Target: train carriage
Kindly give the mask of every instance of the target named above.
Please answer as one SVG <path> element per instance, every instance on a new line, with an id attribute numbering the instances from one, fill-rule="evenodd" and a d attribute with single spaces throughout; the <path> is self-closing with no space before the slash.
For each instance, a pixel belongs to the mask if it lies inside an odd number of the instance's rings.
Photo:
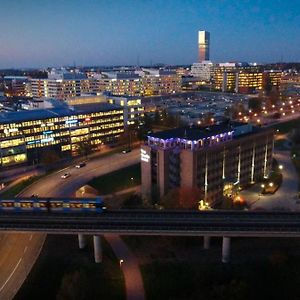
<path id="1" fill-rule="evenodd" d="M 87 212 L 95 212 L 99 213 L 103 211 L 104 208 L 102 199 L 98 197 L 99 198 L 28 198 L 24 197 L 22 198 L 0 199 L 0 211 L 30 212 Z"/>

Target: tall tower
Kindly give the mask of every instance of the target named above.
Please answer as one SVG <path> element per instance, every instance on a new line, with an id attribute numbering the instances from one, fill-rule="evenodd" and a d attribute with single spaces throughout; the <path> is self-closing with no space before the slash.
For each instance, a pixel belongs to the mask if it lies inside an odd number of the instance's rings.
<path id="1" fill-rule="evenodd" d="M 201 62 L 205 60 L 209 60 L 209 51 L 210 37 L 210 33 L 207 31 L 198 31 L 198 44 L 199 58 L 199 62 Z"/>

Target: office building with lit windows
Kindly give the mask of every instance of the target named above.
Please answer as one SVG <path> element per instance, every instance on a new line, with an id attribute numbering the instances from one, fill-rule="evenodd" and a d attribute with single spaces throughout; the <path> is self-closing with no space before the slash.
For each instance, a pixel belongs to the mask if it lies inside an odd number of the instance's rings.
<path id="1" fill-rule="evenodd" d="M 210 33 L 207 31 L 199 31 L 198 34 L 198 43 L 199 61 L 200 63 L 204 61 L 208 61 L 210 59 L 209 55 L 210 41 Z"/>
<path id="2" fill-rule="evenodd" d="M 260 67 L 254 66 L 250 66 L 246 64 L 240 63 L 219 63 L 214 69 L 214 80 L 213 80 L 215 89 L 225 92 L 252 93 L 259 91 L 269 86 L 269 88 L 275 87 L 278 89 L 280 83 L 282 71 L 265 71 Z"/>
<path id="3" fill-rule="evenodd" d="M 115 104 L 121 106 L 124 110 L 124 124 L 125 126 L 134 125 L 141 125 L 144 115 L 144 109 L 145 109 L 141 102 L 141 98 L 137 97 L 123 96 L 115 97 L 117 96 L 107 96 L 107 99 L 108 103 Z"/>
<path id="4" fill-rule="evenodd" d="M 89 95 L 78 97 L 71 98 L 67 100 L 67 103 L 72 106 L 86 104 L 86 105 L 90 104 L 101 103 L 109 103 L 121 106 L 124 111 L 124 126 L 133 125 L 138 125 L 141 123 L 144 116 L 144 112 L 145 108 L 142 104 L 140 97 L 128 96 L 115 96 L 104 94 L 99 95 Z"/>
<path id="5" fill-rule="evenodd" d="M 0 147 L 1 167 L 11 166 L 28 162 L 37 162 L 49 149 L 53 150 L 62 157 L 70 155 L 77 155 L 83 142 L 89 144 L 90 148 L 95 150 L 105 143 L 113 142 L 124 130 L 124 126 L 123 107 L 107 103 L 98 103 L 86 105 L 69 106 L 63 103 L 61 106 L 56 106 L 46 109 L 37 109 L 14 112 L 10 112 L 0 113 Z"/>
<path id="6" fill-rule="evenodd" d="M 153 191 L 157 190 L 162 198 L 171 188 L 197 188 L 201 193 L 201 198 L 213 205 L 222 200 L 223 196 L 230 193 L 228 190 L 244 186 L 268 177 L 271 168 L 273 149 L 273 130 L 254 127 L 248 124 L 233 122 L 226 122 L 204 128 L 196 127 L 179 128 L 161 132 L 154 133 L 148 136 L 148 140 L 141 148 L 142 192 L 146 198 L 150 198 Z"/>

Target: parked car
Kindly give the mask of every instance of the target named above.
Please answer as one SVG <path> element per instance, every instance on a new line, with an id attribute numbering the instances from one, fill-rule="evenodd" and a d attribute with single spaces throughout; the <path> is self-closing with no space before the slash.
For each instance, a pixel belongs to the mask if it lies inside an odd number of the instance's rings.
<path id="1" fill-rule="evenodd" d="M 125 149 L 121 152 L 124 154 L 131 152 L 131 149 L 127 148 L 129 149 Z"/>
<path id="2" fill-rule="evenodd" d="M 66 173 L 62 175 L 61 178 L 64 179 L 65 179 L 71 176 L 70 173 Z"/>
<path id="3" fill-rule="evenodd" d="M 74 167 L 78 168 L 78 169 L 83 167 L 87 165 L 86 164 L 85 162 L 82 162 L 78 164 Z"/>

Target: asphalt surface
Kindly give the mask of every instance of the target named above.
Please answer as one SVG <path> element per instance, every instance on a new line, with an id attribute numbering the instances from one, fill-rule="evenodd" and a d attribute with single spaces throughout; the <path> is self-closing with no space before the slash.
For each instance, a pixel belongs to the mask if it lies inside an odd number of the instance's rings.
<path id="1" fill-rule="evenodd" d="M 33 194 L 37 194 L 42 197 L 56 197 L 69 195 L 70 197 L 80 187 L 93 178 L 139 162 L 139 154 L 140 150 L 136 149 L 126 154 L 119 153 L 101 158 L 97 158 L 89 160 L 85 167 L 78 169 L 72 166 L 60 171 L 49 175 L 40 180 L 29 187 L 22 193 L 22 196 L 30 196 Z M 0 300 L 12 299 L 26 278 L 36 260 L 44 242 L 46 234 L 6 233 L 1 233 L 0 238 Z M 71 173 L 71 177 L 64 179 L 60 177 L 65 173 Z"/>

